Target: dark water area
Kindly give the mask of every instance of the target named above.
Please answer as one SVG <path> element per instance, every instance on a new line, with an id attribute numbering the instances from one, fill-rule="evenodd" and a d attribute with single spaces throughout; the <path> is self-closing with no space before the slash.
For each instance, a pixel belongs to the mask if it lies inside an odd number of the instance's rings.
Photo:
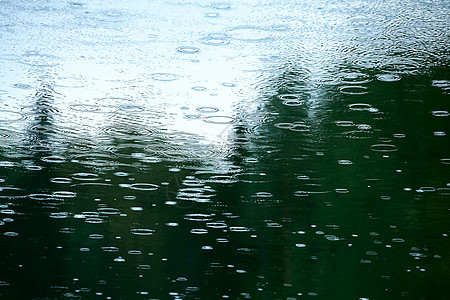
<path id="1" fill-rule="evenodd" d="M 449 132 L 450 71 L 449 67 L 450 9 L 449 1 L 362 1 L 201 1 L 3 1 L 0 7 L 0 299 L 442 299 L 448 299 L 450 263 L 449 224 L 450 169 Z"/>

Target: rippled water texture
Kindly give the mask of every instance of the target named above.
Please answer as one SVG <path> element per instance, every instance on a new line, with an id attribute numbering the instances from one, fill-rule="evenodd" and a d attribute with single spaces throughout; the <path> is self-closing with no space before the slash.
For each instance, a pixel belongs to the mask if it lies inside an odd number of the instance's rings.
<path id="1" fill-rule="evenodd" d="M 448 1 L 428 0 L 384 1 L 378 0 L 320 1 L 158 1 L 19 1 L 0 0 L 0 299 L 14 299 L 444 299 L 448 297 L 450 164 L 449 141 L 450 78 L 449 63 L 450 7 Z"/>

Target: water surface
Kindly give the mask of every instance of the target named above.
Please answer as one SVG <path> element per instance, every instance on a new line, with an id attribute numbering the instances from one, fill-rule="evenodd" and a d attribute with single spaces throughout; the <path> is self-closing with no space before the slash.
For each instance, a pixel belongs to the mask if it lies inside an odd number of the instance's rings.
<path id="1" fill-rule="evenodd" d="M 448 149 L 450 74 L 449 69 L 449 4 L 445 1 L 251 1 L 230 2 L 194 1 L 13 1 L 0 1 L 0 297 L 6 299 L 374 299 L 444 299 L 448 293 L 450 162 Z"/>

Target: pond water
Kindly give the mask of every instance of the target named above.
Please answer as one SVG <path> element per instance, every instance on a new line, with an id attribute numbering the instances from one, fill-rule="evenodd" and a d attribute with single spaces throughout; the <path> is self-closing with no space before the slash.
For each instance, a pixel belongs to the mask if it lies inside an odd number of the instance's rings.
<path id="1" fill-rule="evenodd" d="M 450 10 L 449 1 L 417 0 L 393 1 L 276 0 L 210 1 L 20 1 L 2 0 L 0 10 L 0 299 L 257 299 L 443 299 L 448 295 L 450 162 L 449 144 L 450 74 L 449 64 Z"/>

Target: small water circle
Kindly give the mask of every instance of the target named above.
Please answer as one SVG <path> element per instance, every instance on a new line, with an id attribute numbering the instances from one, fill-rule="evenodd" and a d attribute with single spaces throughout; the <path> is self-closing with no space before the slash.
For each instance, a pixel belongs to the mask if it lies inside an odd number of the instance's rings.
<path id="1" fill-rule="evenodd" d="M 149 236 L 154 234 L 155 230 L 143 228 L 134 228 L 136 229 L 131 229 L 130 232 L 135 235 L 144 236 Z"/>
<path id="2" fill-rule="evenodd" d="M 202 113 L 213 113 L 218 111 L 220 110 L 216 107 L 198 107 L 196 110 Z"/>
<path id="3" fill-rule="evenodd" d="M 394 152 L 398 150 L 396 146 L 391 144 L 375 144 L 370 147 L 372 151 L 379 152 Z"/>
<path id="4" fill-rule="evenodd" d="M 178 79 L 178 77 L 176 74 L 168 73 L 153 73 L 151 76 L 151 78 L 157 81 L 174 81 Z"/>
<path id="5" fill-rule="evenodd" d="M 181 46 L 176 48 L 177 52 L 185 54 L 194 54 L 199 52 L 200 50 L 199 48 L 191 46 Z"/>
<path id="6" fill-rule="evenodd" d="M 396 74 L 391 74 L 387 73 L 389 74 L 379 74 L 375 75 L 376 79 L 380 81 L 387 82 L 394 82 L 399 81 L 401 80 L 401 76 Z"/>
<path id="7" fill-rule="evenodd" d="M 0 110 L 0 122 L 13 122 L 21 120 L 24 118 L 24 115 L 18 112 L 7 110 Z"/>
<path id="8" fill-rule="evenodd" d="M 339 92 L 350 95 L 363 95 L 368 93 L 367 88 L 368 87 L 362 86 L 343 86 L 338 88 Z"/>
<path id="9" fill-rule="evenodd" d="M 153 191 L 158 189 L 159 187 L 158 185 L 149 183 L 135 183 L 128 186 L 128 187 L 135 190 L 146 191 Z"/>
<path id="10" fill-rule="evenodd" d="M 235 122 L 235 120 L 233 117 L 227 116 L 210 116 L 206 117 L 202 120 L 208 123 L 219 124 L 231 124 Z"/>
<path id="11" fill-rule="evenodd" d="M 449 112 L 447 111 L 441 110 L 443 111 L 433 111 L 431 112 L 433 116 L 440 117 L 447 117 L 449 116 Z"/>
<path id="12" fill-rule="evenodd" d="M 256 42 L 268 40 L 272 38 L 272 33 L 268 30 L 262 27 L 254 26 L 238 26 L 230 29 L 226 31 L 230 38 L 243 41 L 252 42 Z"/>
<path id="13" fill-rule="evenodd" d="M 357 111 L 371 111 L 369 110 L 373 107 L 369 104 L 365 103 L 352 103 L 354 104 L 349 104 L 348 107 L 350 110 Z"/>

